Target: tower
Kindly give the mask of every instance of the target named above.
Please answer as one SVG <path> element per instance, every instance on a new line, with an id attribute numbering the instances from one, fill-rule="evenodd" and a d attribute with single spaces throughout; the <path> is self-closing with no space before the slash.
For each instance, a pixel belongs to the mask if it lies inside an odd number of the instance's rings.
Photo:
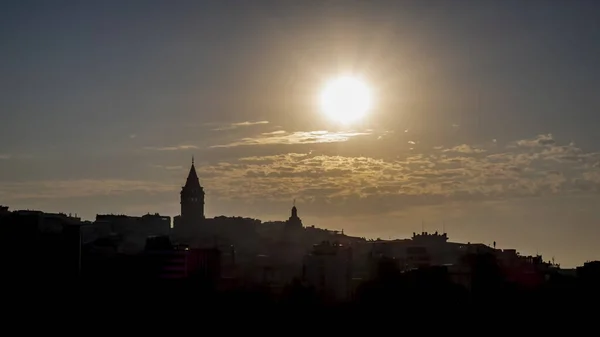
<path id="1" fill-rule="evenodd" d="M 188 225 L 192 225 L 196 224 L 204 219 L 204 200 L 205 194 L 203 188 L 200 184 L 194 165 L 194 159 L 192 156 L 192 164 L 185 184 L 180 192 L 181 218 L 182 222 Z"/>
<path id="2" fill-rule="evenodd" d="M 295 199 L 291 211 L 291 215 L 288 220 L 286 224 L 288 228 L 299 228 L 303 227 L 301 219 L 298 217 L 297 213 L 297 209 L 295 205 Z"/>

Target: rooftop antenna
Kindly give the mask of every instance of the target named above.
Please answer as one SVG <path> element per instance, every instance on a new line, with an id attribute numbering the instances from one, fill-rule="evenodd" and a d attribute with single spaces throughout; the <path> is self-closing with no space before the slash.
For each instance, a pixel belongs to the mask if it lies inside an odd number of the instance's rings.
<path id="1" fill-rule="evenodd" d="M 295 203 L 296 199 L 294 197 L 293 201 L 293 205 L 295 208 Z"/>
<path id="2" fill-rule="evenodd" d="M 194 156 L 192 156 L 192 165 L 194 165 Z"/>

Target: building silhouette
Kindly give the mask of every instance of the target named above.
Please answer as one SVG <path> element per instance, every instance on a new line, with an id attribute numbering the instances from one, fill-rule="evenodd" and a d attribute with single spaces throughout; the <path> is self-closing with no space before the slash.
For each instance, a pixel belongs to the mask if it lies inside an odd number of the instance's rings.
<path id="1" fill-rule="evenodd" d="M 205 193 L 203 188 L 200 184 L 198 176 L 195 167 L 194 158 L 192 158 L 192 162 L 185 184 L 182 188 L 180 194 L 180 215 L 175 217 L 174 218 L 174 234 L 179 238 L 188 236 L 196 230 L 197 230 L 200 224 L 204 222 L 205 218 L 204 208 L 205 204 Z"/>
<path id="2" fill-rule="evenodd" d="M 298 212 L 294 200 L 294 204 L 291 210 L 291 215 L 287 221 L 286 222 L 286 228 L 294 229 L 298 229 L 303 227 L 302 221 L 301 220 L 298 216 Z"/>
<path id="3" fill-rule="evenodd" d="M 185 184 L 180 193 L 181 215 L 181 219 L 185 225 L 192 225 L 201 222 L 205 217 L 204 213 L 205 197 L 204 189 L 200 184 L 195 168 L 193 157 L 192 159 L 192 164 Z"/>
<path id="4" fill-rule="evenodd" d="M 93 227 L 85 228 L 83 232 L 84 236 L 84 242 L 89 242 L 97 238 L 105 237 L 111 234 L 118 236 L 119 243 L 118 248 L 118 252 L 136 254 L 143 251 L 147 238 L 152 236 L 167 235 L 170 233 L 171 219 L 169 216 L 163 216 L 157 213 L 151 214 L 149 213 L 142 216 L 130 216 L 122 214 L 97 214 Z"/>
<path id="5" fill-rule="evenodd" d="M 311 252 L 304 257 L 303 266 L 303 277 L 306 282 L 315 288 L 320 295 L 327 299 L 338 301 L 344 301 L 350 299 L 352 288 L 352 249 L 336 242 L 325 241 L 314 245 Z"/>

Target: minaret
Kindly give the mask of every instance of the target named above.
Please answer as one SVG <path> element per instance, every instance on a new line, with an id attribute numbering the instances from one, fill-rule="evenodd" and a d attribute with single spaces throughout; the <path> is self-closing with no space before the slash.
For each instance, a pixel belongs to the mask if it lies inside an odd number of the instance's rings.
<path id="1" fill-rule="evenodd" d="M 194 159 L 192 156 L 192 164 L 185 184 L 182 188 L 180 195 L 181 213 L 181 220 L 186 226 L 191 225 L 196 225 L 204 219 L 204 200 L 205 194 L 203 189 L 199 182 L 194 163 Z"/>

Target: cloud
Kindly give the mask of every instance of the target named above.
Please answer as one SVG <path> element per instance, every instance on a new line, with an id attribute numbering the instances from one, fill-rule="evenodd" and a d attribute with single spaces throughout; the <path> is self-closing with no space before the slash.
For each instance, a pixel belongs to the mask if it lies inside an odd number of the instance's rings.
<path id="1" fill-rule="evenodd" d="M 144 147 L 145 150 L 164 151 L 174 151 L 181 150 L 198 149 L 198 147 L 193 145 L 180 145 L 176 146 L 156 147 Z"/>
<path id="2" fill-rule="evenodd" d="M 0 154 L 0 160 L 7 160 L 11 158 L 12 156 L 9 154 Z"/>
<path id="3" fill-rule="evenodd" d="M 537 147 L 550 146 L 555 144 L 556 143 L 554 139 L 553 138 L 552 134 L 547 134 L 545 135 L 538 135 L 537 137 L 530 139 L 526 139 L 517 141 L 512 144 L 512 146 L 528 147 L 530 148 Z"/>
<path id="4" fill-rule="evenodd" d="M 373 132 L 337 132 L 321 131 L 293 132 L 289 133 L 285 131 L 275 131 L 273 132 L 264 133 L 256 137 L 251 137 L 243 138 L 227 144 L 210 146 L 213 148 L 219 148 L 256 145 L 270 145 L 281 144 L 285 145 L 300 144 L 331 143 L 344 142 L 354 137 L 369 135 Z"/>
<path id="5" fill-rule="evenodd" d="M 278 130 L 276 131 L 269 132 L 263 133 L 261 134 L 263 135 L 279 135 L 286 134 L 286 131 L 282 130 Z"/>
<path id="6" fill-rule="evenodd" d="M 241 122 L 228 124 L 226 125 L 222 125 L 216 128 L 212 129 L 214 131 L 220 131 L 236 129 L 240 127 L 254 126 L 257 125 L 267 124 L 270 122 L 268 121 L 244 121 L 246 122 Z"/>
<path id="7" fill-rule="evenodd" d="M 448 149 L 444 149 L 443 152 L 447 152 L 466 153 L 482 153 L 486 152 L 486 150 L 478 148 L 476 148 L 466 144 L 462 144 Z"/>
<path id="8" fill-rule="evenodd" d="M 270 122 L 266 121 L 258 121 L 254 122 L 248 121 L 244 121 L 246 122 L 234 123 L 231 125 L 236 126 L 247 126 L 261 124 L 267 124 Z"/>
<path id="9" fill-rule="evenodd" d="M 503 146 L 493 143 L 476 146 L 464 144 L 447 148 L 437 147 L 421 153 L 399 153 L 392 140 L 382 145 L 386 147 L 390 155 L 377 157 L 373 156 L 339 155 L 317 150 L 305 153 L 292 153 L 242 157 L 236 160 L 200 167 L 199 173 L 207 190 L 216 198 L 244 200 L 288 201 L 294 198 L 314 203 L 325 212 L 333 212 L 337 206 L 340 212 L 361 213 L 386 212 L 413 206 L 487 200 L 504 200 L 508 198 L 527 198 L 557 195 L 569 195 L 600 192 L 600 153 L 585 152 L 571 143 L 560 144 L 549 135 L 540 135 L 529 139 L 522 139 Z M 323 131 L 319 133 L 294 133 L 264 134 L 256 138 L 244 139 L 226 146 L 277 144 L 293 144 L 311 142 L 343 141 L 363 133 L 349 135 L 331 133 Z"/>
<path id="10" fill-rule="evenodd" d="M 240 211 L 246 203 L 253 212 L 267 212 L 279 204 L 286 205 L 294 198 L 309 208 L 313 216 L 335 215 L 356 216 L 402 212 L 414 207 L 451 204 L 462 205 L 466 203 L 557 196 L 593 195 L 600 192 L 600 153 L 585 151 L 570 142 L 562 142 L 548 135 L 542 135 L 510 142 L 506 145 L 491 142 L 482 145 L 458 144 L 432 148 L 428 146 L 409 151 L 406 142 L 411 138 L 396 136 L 379 140 L 375 131 L 361 132 L 295 132 L 278 131 L 262 133 L 255 137 L 238 140 L 205 158 L 206 165 L 196 165 L 211 207 L 234 207 Z M 20 183 L 0 182 L 0 199 L 8 201 L 28 199 L 75 198 L 86 196 L 123 196 L 129 198 L 160 194 L 160 202 L 177 204 L 178 189 L 186 174 L 167 176 L 169 182 L 113 179 L 53 180 Z M 172 166 L 167 164 L 151 165 L 155 168 L 172 172 L 185 171 L 188 165 Z M 272 144 L 277 146 L 252 146 Z"/>

